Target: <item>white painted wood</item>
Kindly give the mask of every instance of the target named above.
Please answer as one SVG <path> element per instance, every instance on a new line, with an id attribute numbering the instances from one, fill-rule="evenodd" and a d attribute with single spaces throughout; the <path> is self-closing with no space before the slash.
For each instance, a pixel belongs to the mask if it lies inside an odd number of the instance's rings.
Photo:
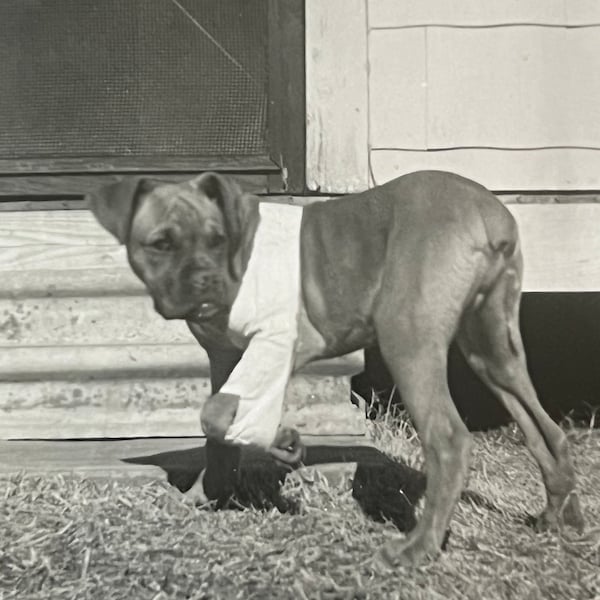
<path id="1" fill-rule="evenodd" d="M 371 155 L 371 162 L 376 184 L 380 184 L 400 175 L 423 169 L 436 169 L 452 171 L 476 180 L 492 190 L 596 190 L 600 189 L 600 150 L 560 149 L 553 148 L 533 151 L 482 149 L 463 149 L 431 152 L 391 150 L 372 150 Z"/>
<path id="2" fill-rule="evenodd" d="M 71 245 L 41 244 L 6 247 L 0 247 L 0 277 L 4 276 L 3 272 L 7 271 L 30 270 L 58 270 L 121 269 L 128 268 L 125 248 L 116 244 L 101 246 L 86 245 L 82 246 Z"/>
<path id="3" fill-rule="evenodd" d="M 50 379 L 57 380 L 77 379 L 83 377 L 90 379 L 101 379 L 115 377 L 154 376 L 208 376 L 209 371 L 207 355 L 198 344 L 190 343 L 180 344 L 147 344 L 93 345 L 87 346 L 71 345 L 0 347 L 2 358 L 0 365 L 0 381 L 34 381 Z"/>
<path id="4" fill-rule="evenodd" d="M 209 376 L 209 363 L 205 352 L 198 343 L 175 343 L 173 344 L 136 344 L 52 346 L 34 346 L 0 347 L 2 358 L 0 365 L 0 381 L 35 381 L 43 379 L 66 380 L 84 377 L 91 380 L 115 377 L 122 378 L 140 376 L 162 377 L 169 376 Z M 356 352 L 337 358 L 327 359 L 312 363 L 303 368 L 301 372 L 306 374 L 338 376 L 355 374 L 362 369 L 362 353 Z"/>
<path id="5" fill-rule="evenodd" d="M 493 29 L 429 28 L 427 33 L 428 125 L 427 139 L 429 149 L 477 146 L 507 148 L 533 148 L 555 146 L 600 147 L 600 28 L 574 29 L 531 27 L 510 27 Z M 396 52 L 404 52 L 406 31 L 396 31 Z M 402 113 L 376 115 L 381 120 L 402 119 Z M 405 141 L 399 137 L 395 147 L 406 148 Z"/>
<path id="6" fill-rule="evenodd" d="M 368 0 L 369 24 L 372 28 L 383 28 L 431 25 L 479 26 L 530 23 L 552 25 L 561 25 L 566 24 L 565 6 L 574 0 Z M 587 0 L 590 4 L 596 0 Z"/>
<path id="7" fill-rule="evenodd" d="M 111 246 L 116 243 L 114 237 L 98 224 L 92 213 L 86 210 L 57 211 L 46 211 L 4 212 L 0 213 L 0 248 L 27 246 L 42 244 L 68 246 Z"/>
<path id="8" fill-rule="evenodd" d="M 52 269 L 36 269 L 0 271 L 0 298 L 16 299 L 20 298 L 75 297 L 122 295 L 148 295 L 143 284 L 134 274 L 129 266 L 113 267 L 115 268 L 69 269 L 56 268 Z M 62 267 L 62 263 L 55 266 Z"/>
<path id="9" fill-rule="evenodd" d="M 403 30 L 382 30 L 370 32 L 369 41 L 369 87 L 370 147 L 379 147 L 427 148 L 427 122 L 426 33 L 425 28 Z"/>
<path id="10" fill-rule="evenodd" d="M 564 0 L 566 16 L 569 25 L 581 25 L 600 24 L 600 2 L 597 0 Z"/>
<path id="11" fill-rule="evenodd" d="M 165 320 L 154 310 L 152 301 L 149 296 L 136 295 L 98 296 L 84 296 L 0 299 L 0 346 L 33 346 L 72 345 L 196 343 L 185 322 L 181 320 Z"/>
<path id="12" fill-rule="evenodd" d="M 368 188 L 368 130 L 367 33 L 365 0 L 306 0 L 306 42 L 307 184 L 309 190 L 336 193 L 352 192 Z"/>
<path id="13" fill-rule="evenodd" d="M 201 408 L 211 392 L 207 378 L 168 378 L 109 379 L 94 381 L 53 381 L 0 383 L 0 439 L 54 439 L 112 437 L 196 436 L 201 434 L 199 419 Z M 296 428 L 303 434 L 364 434 L 364 412 L 351 405 L 349 378 L 344 376 L 334 377 L 319 377 L 300 375 L 293 377 L 287 390 L 282 423 Z"/>
<path id="14" fill-rule="evenodd" d="M 522 204 L 512 204 L 507 206 L 517 219 L 521 236 L 525 268 L 523 286 L 526 291 L 600 291 L 600 204 L 576 204 L 568 205 L 548 204 L 542 205 Z"/>

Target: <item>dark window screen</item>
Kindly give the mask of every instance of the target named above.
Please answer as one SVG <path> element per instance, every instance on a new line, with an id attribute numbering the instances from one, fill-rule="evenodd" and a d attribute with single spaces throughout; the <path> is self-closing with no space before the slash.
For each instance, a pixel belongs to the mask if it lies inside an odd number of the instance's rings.
<path id="1" fill-rule="evenodd" d="M 130 156 L 162 157 L 266 155 L 267 59 L 267 0 L 176 0 L 144 0 L 0 0 L 0 159 Z"/>

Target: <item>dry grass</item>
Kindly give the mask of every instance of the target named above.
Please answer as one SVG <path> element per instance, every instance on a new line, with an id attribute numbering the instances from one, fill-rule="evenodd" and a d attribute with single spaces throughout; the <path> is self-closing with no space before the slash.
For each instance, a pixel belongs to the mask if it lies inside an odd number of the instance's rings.
<path id="1" fill-rule="evenodd" d="M 311 484 L 294 475 L 286 484 L 285 493 L 301 502 L 302 512 L 296 515 L 253 511 L 201 511 L 164 482 L 149 483 L 88 480 L 68 476 L 37 477 L 16 475 L 0 482 L 0 599 L 34 599 L 239 598 L 275 599 L 336 598 L 382 598 L 423 599 L 450 598 L 497 599 L 600 598 L 600 430 L 569 429 L 588 529 L 582 538 L 573 533 L 537 534 L 524 523 L 527 515 L 541 510 L 543 497 L 537 470 L 526 452 L 519 434 L 512 426 L 499 433 L 477 434 L 469 486 L 471 499 L 462 499 L 452 522 L 448 551 L 436 562 L 415 570 L 401 569 L 390 575 L 375 572 L 370 561 L 375 551 L 389 537 L 400 536 L 391 524 L 377 524 L 365 517 L 353 499 L 347 483 L 333 486 L 317 475 Z M 403 423 L 398 431 L 378 422 L 371 427 L 375 441 L 383 450 L 416 466 L 420 465 L 420 447 L 409 425 Z"/>

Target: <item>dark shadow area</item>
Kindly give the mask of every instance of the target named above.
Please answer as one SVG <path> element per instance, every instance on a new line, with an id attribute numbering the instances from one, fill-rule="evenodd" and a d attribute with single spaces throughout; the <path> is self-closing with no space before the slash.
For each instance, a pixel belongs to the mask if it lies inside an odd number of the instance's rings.
<path id="1" fill-rule="evenodd" d="M 600 407 L 600 370 L 597 365 L 597 358 L 600 353 L 600 293 L 565 293 L 524 293 L 521 303 L 521 329 L 531 376 L 542 404 L 550 415 L 557 421 L 568 416 L 576 422 L 588 423 L 592 412 Z M 449 387 L 458 410 L 469 429 L 474 431 L 495 428 L 510 422 L 509 415 L 487 388 L 471 370 L 458 348 L 453 344 L 449 350 L 448 369 Z M 394 389 L 392 380 L 377 347 L 365 351 L 365 371 L 352 378 L 352 391 L 368 400 L 374 391 L 379 400 L 368 416 L 373 417 L 378 408 L 383 410 L 388 403 L 399 404 L 402 400 Z"/>
<path id="2" fill-rule="evenodd" d="M 400 462 L 394 461 L 373 447 L 313 445 L 306 448 L 305 466 L 311 466 L 328 463 L 356 462 L 357 466 L 353 481 L 352 494 L 366 515 L 378 522 L 391 521 L 401 531 L 410 531 L 415 525 L 415 505 L 424 492 L 426 479 L 424 474 Z M 244 449 L 241 456 L 240 466 L 234 492 L 235 500 L 222 507 L 230 508 L 250 506 L 265 510 L 275 507 L 281 512 L 297 512 L 300 508 L 282 495 L 281 489 L 290 469 L 281 466 L 266 452 L 256 449 Z M 123 458 L 123 462 L 157 466 L 165 471 L 169 483 L 184 492 L 190 489 L 207 464 L 205 447 L 199 447 L 191 449 L 164 452 L 148 456 Z"/>

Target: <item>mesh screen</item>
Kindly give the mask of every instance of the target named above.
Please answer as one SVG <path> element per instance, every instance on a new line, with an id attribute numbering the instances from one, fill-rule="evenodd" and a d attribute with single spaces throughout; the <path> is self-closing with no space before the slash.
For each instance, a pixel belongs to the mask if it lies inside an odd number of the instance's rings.
<path id="1" fill-rule="evenodd" d="M 171 0 L 0 0 L 0 159 L 48 157 L 253 155 L 266 152 L 267 58 L 267 0 L 178 0 L 186 14 Z"/>

